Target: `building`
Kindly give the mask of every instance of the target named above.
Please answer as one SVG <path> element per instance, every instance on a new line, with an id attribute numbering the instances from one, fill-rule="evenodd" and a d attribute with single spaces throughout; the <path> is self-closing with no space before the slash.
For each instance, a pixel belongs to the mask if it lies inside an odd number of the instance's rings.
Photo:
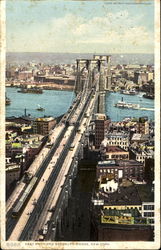
<path id="1" fill-rule="evenodd" d="M 31 125 L 34 119 L 35 118 L 33 118 L 29 115 L 30 114 L 26 115 L 26 109 L 24 115 L 25 113 L 25 115 L 21 117 L 14 117 L 16 116 L 8 117 L 7 116 L 6 121 L 7 123 L 5 123 L 9 125 L 7 126 L 11 125 L 9 123 L 14 124 L 12 125 L 17 124 L 22 124 Z"/>
<path id="2" fill-rule="evenodd" d="M 141 213 L 142 217 L 147 218 L 150 224 L 154 226 L 154 222 L 155 218 L 154 214 L 155 210 L 154 201 L 154 184 L 145 184 L 143 185 L 136 185 L 137 191 L 142 202 Z"/>
<path id="3" fill-rule="evenodd" d="M 101 157 L 102 160 L 115 159 L 117 160 L 126 159 L 128 160 L 129 158 L 129 152 L 126 151 L 120 147 L 116 146 L 108 146 L 108 145 L 105 147 L 101 146 L 101 151 L 100 149 Z"/>
<path id="4" fill-rule="evenodd" d="M 142 117 L 140 119 L 139 117 L 139 122 L 137 124 L 137 133 L 144 134 L 149 134 L 149 122 L 146 118 Z"/>
<path id="5" fill-rule="evenodd" d="M 146 200 L 145 196 L 153 193 L 148 191 L 147 185 L 136 185 L 127 183 L 129 185 L 120 185 L 115 192 L 107 192 L 100 190 L 96 192 L 96 195 L 93 200 L 91 219 L 91 240 L 112 241 L 145 241 L 153 241 L 154 231 L 152 217 L 148 217 L 144 209 L 153 209 L 152 204 L 147 206 L 145 200 Z M 142 197 L 139 192 L 140 186 L 145 188 L 144 191 L 142 189 Z M 155 214 L 147 214 L 150 216 Z"/>
<path id="6" fill-rule="evenodd" d="M 141 143 L 148 142 L 150 138 L 151 137 L 147 134 L 143 134 L 135 133 L 132 135 L 131 142 L 132 145 L 134 143 L 136 145 L 140 145 Z"/>
<path id="7" fill-rule="evenodd" d="M 69 85 L 73 86 L 75 82 L 75 77 L 73 76 L 63 75 L 53 76 L 55 75 L 42 76 L 36 75 L 38 76 L 34 76 L 34 80 L 38 82 L 45 83 L 51 83 L 63 85 Z"/>
<path id="8" fill-rule="evenodd" d="M 128 150 L 129 146 L 129 138 L 128 134 L 123 133 L 119 133 L 115 132 L 117 133 L 111 133 L 107 134 L 104 141 L 104 145 L 119 146 L 119 147 L 125 149 L 123 150 Z"/>
<path id="9" fill-rule="evenodd" d="M 110 178 L 104 179 L 104 178 L 100 180 L 99 188 L 103 191 L 109 193 L 110 193 L 114 192 L 118 190 L 118 181 L 117 183 L 114 179 L 110 180 Z"/>
<path id="10" fill-rule="evenodd" d="M 18 74 L 18 79 L 21 80 L 25 80 L 30 79 L 33 75 L 32 71 L 20 71 Z"/>
<path id="11" fill-rule="evenodd" d="M 10 164 L 6 164 L 6 186 L 7 190 L 10 189 L 11 186 L 13 182 L 14 182 L 18 181 L 20 177 L 21 169 L 20 165 L 19 165 L 15 163 L 8 163 Z"/>
<path id="12" fill-rule="evenodd" d="M 152 72 L 148 72 L 148 77 L 147 75 L 148 81 L 153 80 L 154 80 L 154 73 Z"/>
<path id="13" fill-rule="evenodd" d="M 27 169 L 31 164 L 42 148 L 42 144 L 43 145 L 41 141 L 37 141 L 37 142 L 30 144 L 29 143 L 26 147 L 25 157 L 25 161 L 23 167 L 23 171 Z"/>
<path id="14" fill-rule="evenodd" d="M 144 168 L 143 164 L 134 160 L 108 160 L 104 161 L 99 161 L 96 167 L 96 172 L 97 180 L 98 180 L 102 177 L 100 176 L 108 177 L 108 175 L 112 175 L 114 177 L 112 178 L 117 180 L 121 179 L 125 179 L 134 180 L 143 181 L 144 169 Z"/>
<path id="15" fill-rule="evenodd" d="M 135 72 L 134 73 L 134 82 L 138 84 L 146 83 L 148 80 L 148 73 L 147 72 L 137 71 Z"/>
<path id="16" fill-rule="evenodd" d="M 43 117 L 41 118 L 36 118 L 34 122 L 33 123 L 33 133 L 38 134 L 45 135 L 49 134 L 49 131 L 55 126 L 56 122 L 56 120 L 52 117 Z"/>
<path id="17" fill-rule="evenodd" d="M 95 114 L 95 146 L 97 150 L 99 148 L 102 141 L 104 140 L 105 136 L 106 128 L 107 130 L 106 115 L 104 114 Z"/>
<path id="18" fill-rule="evenodd" d="M 139 162 L 142 162 L 145 166 L 145 163 L 146 159 L 154 159 L 154 150 L 150 149 L 137 149 L 139 148 L 135 149 L 131 148 L 130 150 L 130 154 L 132 158 Z"/>

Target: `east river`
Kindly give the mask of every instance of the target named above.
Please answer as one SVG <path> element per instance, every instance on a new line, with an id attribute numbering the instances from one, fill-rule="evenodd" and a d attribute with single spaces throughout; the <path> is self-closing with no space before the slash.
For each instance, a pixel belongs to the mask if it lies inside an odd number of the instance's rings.
<path id="1" fill-rule="evenodd" d="M 42 94 L 21 93 L 17 92 L 18 88 L 8 87 L 6 89 L 6 94 L 11 100 L 11 104 L 6 107 L 6 117 L 15 116 L 20 116 L 24 115 L 24 110 L 26 109 L 28 114 L 34 117 L 51 116 L 56 117 L 61 115 L 66 112 L 72 103 L 75 96 L 74 92 L 70 91 L 45 90 Z M 133 103 L 140 104 L 140 108 L 141 107 L 149 109 L 154 109 L 154 100 L 142 98 L 142 93 L 133 96 L 129 95 L 125 95 L 118 93 L 113 93 L 111 92 L 106 94 L 106 114 L 110 117 L 112 121 L 119 121 L 127 117 L 135 117 L 148 116 L 149 120 L 154 120 L 154 110 L 139 110 L 125 109 L 121 109 L 114 107 L 114 104 L 121 100 L 123 96 L 124 101 L 128 103 Z M 43 111 L 39 111 L 36 109 L 40 106 L 46 110 Z"/>

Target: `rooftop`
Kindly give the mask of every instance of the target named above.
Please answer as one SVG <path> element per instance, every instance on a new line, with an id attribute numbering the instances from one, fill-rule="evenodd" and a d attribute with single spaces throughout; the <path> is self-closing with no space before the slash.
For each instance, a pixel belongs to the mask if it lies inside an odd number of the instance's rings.
<path id="1" fill-rule="evenodd" d="M 99 161 L 97 166 L 100 167 L 116 166 L 124 167 L 129 166 L 133 166 L 135 165 L 142 166 L 142 163 L 139 162 L 135 160 L 107 160 L 105 161 Z"/>
<path id="2" fill-rule="evenodd" d="M 120 147 L 114 146 L 108 146 L 107 145 L 106 150 L 107 153 L 114 152 L 127 152 L 125 150 Z"/>
<path id="3" fill-rule="evenodd" d="M 103 166 L 106 165 L 104 166 L 116 165 L 116 161 L 114 160 L 108 160 L 104 161 L 100 161 L 98 162 L 98 166 Z"/>
<path id="4" fill-rule="evenodd" d="M 20 117 L 13 116 L 7 117 L 6 120 L 9 121 L 16 120 L 17 118 L 17 120 L 21 119 L 25 121 L 32 121 L 36 118 L 30 116 L 30 115 L 26 116 L 18 116 Z"/>
<path id="5" fill-rule="evenodd" d="M 137 141 L 144 140 L 142 141 L 146 140 L 145 141 L 148 140 L 149 140 L 149 135 L 147 134 L 142 134 L 137 133 L 133 134 L 133 135 L 131 140 L 135 140 Z"/>
<path id="6" fill-rule="evenodd" d="M 15 142 L 13 143 L 12 144 L 12 148 L 21 148 L 22 146 L 23 145 L 19 142 Z"/>
<path id="7" fill-rule="evenodd" d="M 107 135 L 106 134 L 106 138 L 116 138 L 114 137 L 127 138 L 128 136 L 128 134 L 118 133 L 111 133 Z"/>
<path id="8" fill-rule="evenodd" d="M 36 118 L 35 121 L 44 121 L 48 122 L 54 120 L 54 118 L 52 117 L 38 117 L 40 118 Z"/>
<path id="9" fill-rule="evenodd" d="M 140 165 L 141 166 L 143 164 L 135 160 L 120 160 L 116 162 L 120 165 L 118 166 L 128 166 L 126 165 L 130 166 L 137 165 L 139 166 Z"/>
<path id="10" fill-rule="evenodd" d="M 136 185 L 137 190 L 141 200 L 144 202 L 154 202 L 154 192 L 151 191 L 152 187 L 153 186 L 145 184 L 143 185 Z"/>
<path id="11" fill-rule="evenodd" d="M 18 165 L 15 163 L 10 163 L 6 165 L 6 171 L 8 172 L 20 170 L 20 165 Z"/>
<path id="12" fill-rule="evenodd" d="M 95 115 L 95 119 L 98 120 L 106 120 L 106 115 L 104 114 L 98 113 L 96 114 Z"/>
<path id="13" fill-rule="evenodd" d="M 130 216 L 135 217 L 141 216 L 141 215 L 138 210 L 139 209 L 133 208 L 135 209 L 123 209 L 125 210 L 118 209 L 120 210 L 112 209 L 104 209 L 103 212 L 105 216 L 128 216 L 126 217 Z"/>
<path id="14" fill-rule="evenodd" d="M 108 194 L 108 196 L 105 201 L 105 205 L 119 205 L 141 205 L 141 199 L 137 191 L 137 187 L 136 189 L 135 185 L 131 185 L 133 186 L 123 187 L 119 187 L 119 189 L 115 192 Z M 104 200 L 105 198 L 105 196 L 101 195 L 101 192 L 99 195 L 99 199 L 101 199 L 101 196 Z"/>

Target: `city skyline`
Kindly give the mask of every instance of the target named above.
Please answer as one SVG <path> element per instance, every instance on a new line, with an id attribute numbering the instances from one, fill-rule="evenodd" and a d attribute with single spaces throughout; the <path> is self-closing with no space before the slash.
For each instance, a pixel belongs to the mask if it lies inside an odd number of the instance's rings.
<path id="1" fill-rule="evenodd" d="M 154 53 L 154 5 L 153 1 L 145 1 L 142 3 L 138 4 L 138 1 L 131 1 L 131 4 L 125 4 L 127 1 L 112 1 L 98 1 L 50 1 L 46 0 L 38 1 L 13 1 L 9 0 L 6 4 L 6 34 L 7 52 L 47 52 L 82 53 Z"/>

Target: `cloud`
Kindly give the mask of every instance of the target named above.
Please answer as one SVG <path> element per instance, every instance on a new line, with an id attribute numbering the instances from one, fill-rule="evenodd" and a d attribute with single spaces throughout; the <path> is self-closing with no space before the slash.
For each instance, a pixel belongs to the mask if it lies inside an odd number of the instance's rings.
<path id="1" fill-rule="evenodd" d="M 95 16 L 91 18 L 78 16 L 77 14 L 67 14 L 62 17 L 54 17 L 47 23 L 36 24 L 29 27 L 27 32 L 22 30 L 19 37 L 14 36 L 13 42 L 11 47 L 18 45 L 20 50 L 25 51 L 42 51 L 65 52 L 94 52 L 103 53 L 107 48 L 109 52 L 124 53 L 153 53 L 153 38 L 154 34 L 148 30 L 148 29 L 141 21 L 141 17 L 136 17 L 130 16 L 127 10 L 114 12 L 107 13 L 103 16 Z M 10 40 L 13 35 L 12 31 L 10 35 Z"/>

